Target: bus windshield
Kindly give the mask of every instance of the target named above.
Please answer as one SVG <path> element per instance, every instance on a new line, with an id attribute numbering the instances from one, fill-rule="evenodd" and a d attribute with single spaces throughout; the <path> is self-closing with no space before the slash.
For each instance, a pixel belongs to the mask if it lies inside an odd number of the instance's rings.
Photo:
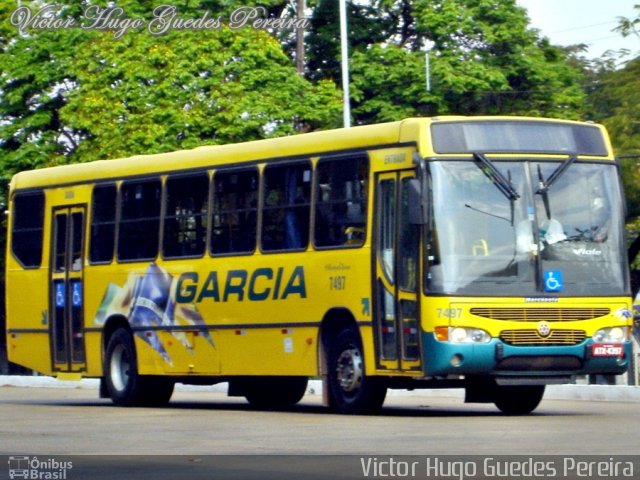
<path id="1" fill-rule="evenodd" d="M 426 237 L 425 287 L 430 293 L 478 295 L 624 295 L 628 288 L 625 278 L 626 266 L 623 242 L 623 223 L 618 206 L 622 198 L 614 165 L 579 163 L 573 159 L 566 165 L 566 170 L 551 183 L 546 183 L 563 163 L 556 160 L 536 162 L 508 161 L 493 162 L 498 171 L 509 181 L 516 195 L 505 195 L 493 178 L 475 163 L 468 161 L 431 161 L 433 229 Z"/>

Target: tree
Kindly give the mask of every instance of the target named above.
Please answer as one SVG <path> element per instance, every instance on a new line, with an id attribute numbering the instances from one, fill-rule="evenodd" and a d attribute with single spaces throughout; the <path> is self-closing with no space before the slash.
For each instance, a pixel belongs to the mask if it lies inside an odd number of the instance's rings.
<path id="1" fill-rule="evenodd" d="M 590 101 L 594 114 L 595 119 L 604 123 L 610 130 L 613 142 L 618 154 L 640 153 L 640 56 L 628 62 L 622 69 L 604 71 L 599 75 L 598 84 L 590 96 Z"/>
<path id="2" fill-rule="evenodd" d="M 640 56 L 636 56 L 621 68 L 615 68 L 615 63 L 606 63 L 597 71 L 589 97 L 589 101 L 595 120 L 602 122 L 609 130 L 614 147 L 621 160 L 622 175 L 627 203 L 627 231 L 630 242 L 629 259 L 636 269 L 640 269 L 640 89 Z M 615 30 L 624 36 L 635 35 L 640 40 L 638 28 L 640 24 L 640 3 L 633 7 L 639 12 L 636 19 L 620 18 L 619 25 Z M 636 272 L 635 293 L 640 287 L 640 273 Z"/>
<path id="3" fill-rule="evenodd" d="M 310 83 L 296 74 L 292 61 L 284 54 L 277 40 L 265 32 L 250 27 L 234 29 L 223 26 L 198 31 L 171 29 L 164 35 L 153 36 L 143 28 L 131 30 L 120 38 L 114 38 L 116 32 L 79 29 L 31 30 L 22 35 L 7 22 L 15 3 L 2 0 L 3 22 L 0 63 L 0 148 L 4 161 L 2 172 L 6 177 L 20 170 L 56 164 L 192 147 L 205 143 L 229 143 L 339 125 L 340 111 L 339 93 L 331 82 Z M 117 2 L 131 18 L 151 19 L 152 12 L 136 2 Z M 55 13 L 61 18 L 79 18 L 87 4 L 69 2 Z M 202 6 L 189 7 L 189 2 L 174 2 L 182 18 L 203 16 Z"/>
<path id="4" fill-rule="evenodd" d="M 325 81 L 313 85 L 298 75 L 275 39 L 266 33 L 248 28 L 233 30 L 223 27 L 210 32 L 172 31 L 162 38 L 162 42 L 149 35 L 130 35 L 118 42 L 103 36 L 94 40 L 76 59 L 78 86 L 68 97 L 68 103 L 61 110 L 61 118 L 75 129 L 86 132 L 86 137 L 72 155 L 74 161 L 194 147 L 198 145 L 238 142 L 337 125 L 340 117 L 339 94 L 332 83 Z"/>
<path id="5" fill-rule="evenodd" d="M 516 5 L 515 0 L 375 0 L 369 8 L 376 12 L 375 18 L 367 9 L 350 4 L 350 36 L 353 113 L 357 124 L 382 121 L 409 115 L 470 114 L 521 114 L 571 118 L 579 118 L 583 108 L 584 94 L 579 84 L 580 70 L 568 63 L 566 53 L 538 36 L 537 32 L 528 28 L 528 19 L 524 9 Z M 335 4 L 335 0 L 322 0 L 313 17 L 314 32 L 309 37 L 312 75 L 338 81 L 335 50 L 323 48 L 330 35 L 337 36 L 338 28 L 334 7 L 318 18 L 322 6 Z M 433 88 L 430 93 L 425 90 L 425 50 L 428 45 L 430 49 Z M 364 35 L 367 26 L 373 27 L 369 38 Z"/>
<path id="6" fill-rule="evenodd" d="M 311 26 L 306 39 L 306 74 L 311 80 L 324 79 L 330 79 L 339 84 L 341 83 L 341 56 L 340 33 L 339 0 L 318 0 L 314 5 L 310 19 Z M 349 52 L 354 52 L 373 44 L 384 42 L 391 34 L 394 28 L 394 19 L 387 15 L 382 1 L 376 0 L 366 4 L 347 1 L 347 13 Z"/>
<path id="7" fill-rule="evenodd" d="M 616 27 L 615 31 L 618 31 L 624 38 L 630 35 L 634 35 L 640 39 L 640 4 L 635 4 L 634 9 L 638 11 L 638 15 L 635 19 L 633 18 L 620 17 L 618 27 Z"/>

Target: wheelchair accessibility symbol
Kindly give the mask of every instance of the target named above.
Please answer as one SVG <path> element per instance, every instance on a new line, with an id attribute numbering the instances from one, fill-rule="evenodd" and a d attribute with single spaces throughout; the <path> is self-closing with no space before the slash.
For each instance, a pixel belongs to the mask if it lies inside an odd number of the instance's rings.
<path id="1" fill-rule="evenodd" d="M 64 283 L 55 283 L 55 306 L 58 308 L 64 308 L 65 306 L 65 287 Z"/>
<path id="2" fill-rule="evenodd" d="M 81 283 L 77 282 L 73 282 L 72 285 L 72 304 L 74 307 L 78 307 L 82 306 L 82 288 Z"/>
<path id="3" fill-rule="evenodd" d="M 559 292 L 563 290 L 563 276 L 561 271 L 544 271 L 544 288 L 546 292 Z"/>

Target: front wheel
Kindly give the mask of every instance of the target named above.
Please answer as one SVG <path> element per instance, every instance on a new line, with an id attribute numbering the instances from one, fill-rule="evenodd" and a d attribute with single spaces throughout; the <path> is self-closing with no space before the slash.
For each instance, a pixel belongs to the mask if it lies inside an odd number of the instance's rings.
<path id="1" fill-rule="evenodd" d="M 137 369 L 137 360 L 134 341 L 130 332 L 125 329 L 121 328 L 116 330 L 109 340 L 105 354 L 104 369 L 106 389 L 109 396 L 116 405 L 124 406 L 147 405 L 161 405 L 167 403 L 171 398 L 174 387 L 174 381 L 160 377 L 149 377 L 139 375 Z"/>
<path id="2" fill-rule="evenodd" d="M 537 408 L 543 397 L 545 389 L 545 385 L 532 385 L 528 386 L 497 386 L 495 393 L 495 405 L 504 413 L 508 415 L 525 415 L 530 413 Z"/>
<path id="3" fill-rule="evenodd" d="M 345 329 L 339 333 L 328 347 L 328 374 L 329 406 L 339 413 L 352 414 L 365 414 L 378 412 L 385 400 L 387 388 L 385 384 L 378 378 L 366 376 L 364 366 L 363 351 L 359 335 L 352 329 Z"/>

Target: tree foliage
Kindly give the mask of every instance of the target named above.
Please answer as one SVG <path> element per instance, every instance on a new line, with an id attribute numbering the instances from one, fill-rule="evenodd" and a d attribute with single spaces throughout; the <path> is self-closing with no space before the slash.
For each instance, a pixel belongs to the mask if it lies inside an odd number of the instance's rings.
<path id="1" fill-rule="evenodd" d="M 341 105 L 339 92 L 330 81 L 310 82 L 296 74 L 294 66 L 274 37 L 263 31 L 250 28 L 231 29 L 225 26 L 199 31 L 171 29 L 163 36 L 155 36 L 143 30 L 133 30 L 116 39 L 113 31 L 95 31 L 78 29 L 33 30 L 21 35 L 7 21 L 15 3 L 2 0 L 2 52 L 0 56 L 0 151 L 4 160 L 3 173 L 9 175 L 19 170 L 49 165 L 193 147 L 201 144 L 230 143 L 338 125 Z M 131 18 L 152 15 L 138 3 L 126 1 L 119 3 Z M 188 7 L 188 2 L 174 2 L 183 7 L 179 14 L 185 17 L 203 15 L 200 6 Z M 79 15 L 78 2 L 72 2 L 60 16 Z"/>
<path id="2" fill-rule="evenodd" d="M 602 76 L 600 88 L 593 94 L 593 98 L 599 105 L 600 121 L 606 126 L 609 131 L 616 152 L 621 158 L 623 176 L 627 198 L 629 220 L 640 216 L 640 57 L 637 57 L 621 69 L 608 72 Z"/>
<path id="3" fill-rule="evenodd" d="M 633 8 L 639 12 L 636 18 L 629 18 L 623 17 L 619 18 L 619 24 L 614 31 L 618 31 L 624 38 L 630 35 L 634 35 L 640 39 L 640 4 L 635 4 Z"/>
<path id="4" fill-rule="evenodd" d="M 224 27 L 204 35 L 189 31 L 171 31 L 160 42 L 148 35 L 130 35 L 117 43 L 103 36 L 94 40 L 76 63 L 78 86 L 68 97 L 68 102 L 61 111 L 62 118 L 75 128 L 88 133 L 74 154 L 78 160 L 193 147 L 203 144 L 229 143 L 293 133 L 300 128 L 309 129 L 336 124 L 341 109 L 336 88 L 328 81 L 314 86 L 297 74 L 275 39 L 264 32 L 245 29 L 232 30 Z"/>
<path id="5" fill-rule="evenodd" d="M 540 37 L 536 31 L 529 28 L 526 12 L 512 0 L 376 0 L 367 7 L 350 4 L 349 30 L 353 110 L 356 123 L 370 123 L 410 115 L 435 115 L 452 113 L 475 114 L 520 114 L 569 118 L 579 118 L 582 113 L 585 95 L 579 82 L 580 70 L 568 62 L 566 53 Z M 337 0 L 320 0 L 313 17 L 313 30 L 309 37 L 310 74 L 316 78 L 330 78 L 339 84 L 338 52 L 335 48 L 325 48 L 338 33 Z M 428 47 L 430 54 L 432 91 L 426 92 L 425 53 Z"/>
<path id="6" fill-rule="evenodd" d="M 621 159 L 621 168 L 627 203 L 627 230 L 630 243 L 629 258 L 633 262 L 636 293 L 640 285 L 640 223 L 640 56 L 636 56 L 622 68 L 601 68 L 596 77 L 595 86 L 589 98 L 591 106 L 596 118 L 607 126 L 610 132 L 614 146 Z M 620 18 L 617 30 L 624 36 L 634 35 L 640 43 L 640 3 L 633 6 L 638 13 L 637 18 Z"/>
<path id="7" fill-rule="evenodd" d="M 616 68 L 620 57 L 629 53 L 625 52 L 610 52 L 597 62 L 592 62 L 589 74 L 591 78 L 588 100 L 588 109 L 592 119 L 602 123 L 607 127 L 616 153 L 621 159 L 622 173 L 627 201 L 628 229 L 632 239 L 640 236 L 640 55 L 626 62 L 622 68 Z M 640 36 L 636 27 L 640 24 L 640 3 L 634 7 L 638 12 L 638 17 L 634 19 L 620 18 L 617 30 L 626 36 L 633 35 L 637 38 L 640 47 Z"/>

